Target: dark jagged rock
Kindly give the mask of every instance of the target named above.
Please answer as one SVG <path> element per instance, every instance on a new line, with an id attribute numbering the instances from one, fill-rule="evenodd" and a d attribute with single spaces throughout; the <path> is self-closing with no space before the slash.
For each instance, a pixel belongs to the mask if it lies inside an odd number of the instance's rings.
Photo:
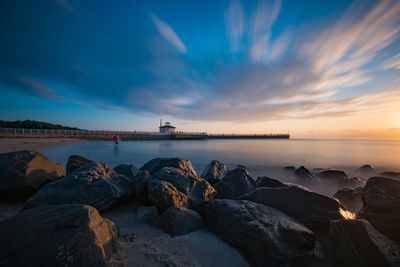
<path id="1" fill-rule="evenodd" d="M 51 181 L 59 178 L 65 175 L 65 171 L 64 167 L 51 161 L 43 155 L 37 152 L 25 150 L 27 151 L 20 151 L 0 154 L 0 193 L 1 197 L 20 198 L 25 198 L 34 192 L 44 184 Z"/>
<path id="2" fill-rule="evenodd" d="M 158 215 L 157 207 L 153 206 L 142 206 L 137 209 L 137 214 L 140 221 L 150 224 L 155 224 L 157 219 Z"/>
<path id="3" fill-rule="evenodd" d="M 130 164 L 120 164 L 114 168 L 114 171 L 125 176 L 131 180 L 134 180 L 136 175 L 137 175 L 138 171 L 138 170 L 134 165 Z"/>
<path id="4" fill-rule="evenodd" d="M 400 181 L 391 178 L 383 177 L 374 177 L 369 179 L 362 192 L 363 210 L 362 212 L 364 217 L 369 220 L 374 227 L 380 232 L 393 240 L 400 242 L 400 227 L 399 229 L 400 221 Z"/>
<path id="5" fill-rule="evenodd" d="M 353 188 L 347 188 L 341 189 L 336 192 L 333 197 L 337 199 L 342 203 L 351 211 L 355 213 L 357 213 L 361 210 L 362 206 L 363 206 L 361 197 L 362 193 L 362 187 L 357 187 Z"/>
<path id="6" fill-rule="evenodd" d="M 134 183 L 134 185 L 136 193 L 136 201 L 141 202 L 139 203 L 147 204 L 151 203 L 149 199 L 148 198 L 148 182 L 150 181 L 151 175 L 146 171 L 139 171 L 135 178 Z"/>
<path id="7" fill-rule="evenodd" d="M 332 220 L 342 219 L 345 216 L 351 216 L 344 206 L 340 204 L 337 200 L 314 192 L 308 191 L 298 187 L 292 186 L 291 187 L 271 188 L 259 188 L 243 198 L 244 199 L 269 206 L 280 210 L 292 217 L 310 226 L 317 225 L 326 225 Z"/>
<path id="8" fill-rule="evenodd" d="M 225 175 L 228 170 L 228 166 L 216 160 L 213 160 L 213 161 L 209 163 L 203 171 L 201 177 L 207 181 L 212 185 L 221 180 Z"/>
<path id="9" fill-rule="evenodd" d="M 216 198 L 236 199 L 237 198 L 252 191 L 256 188 L 256 183 L 245 168 L 237 168 L 227 172 L 225 176 L 215 185 L 215 189 L 217 190 L 217 194 Z"/>
<path id="10" fill-rule="evenodd" d="M 76 170 L 88 164 L 95 163 L 95 161 L 94 161 L 78 155 L 71 155 L 68 159 L 66 167 L 66 171 L 67 175 Z"/>
<path id="11" fill-rule="evenodd" d="M 323 170 L 319 175 L 319 177 L 324 179 L 335 180 L 339 182 L 345 181 L 348 180 L 348 176 L 347 175 L 344 171 L 340 170 Z"/>
<path id="12" fill-rule="evenodd" d="M 308 169 L 303 166 L 302 166 L 298 168 L 297 168 L 294 173 L 295 176 L 299 178 L 306 179 L 315 179 L 315 177 Z"/>
<path id="13" fill-rule="evenodd" d="M 196 172 L 194 169 L 190 160 L 178 158 L 155 158 L 144 164 L 140 169 L 140 170 L 144 170 L 148 171 L 150 175 L 152 175 L 160 170 L 165 167 L 171 167 L 180 169 L 184 171 L 193 176 L 197 176 Z"/>
<path id="14" fill-rule="evenodd" d="M 397 179 L 400 179 L 400 172 L 382 172 L 381 175 L 384 176 Z"/>
<path id="15" fill-rule="evenodd" d="M 375 168 L 372 165 L 368 164 L 364 164 L 366 165 L 362 165 L 358 170 L 361 172 L 368 173 L 370 174 L 375 172 Z"/>
<path id="16" fill-rule="evenodd" d="M 315 247 L 315 238 L 313 233 L 307 228 L 276 209 L 248 201 L 238 200 L 219 199 L 208 202 L 198 210 L 202 216 L 209 229 L 215 233 L 222 239 L 238 249 L 254 266 L 292 266 L 305 256 L 312 255 Z"/>
<path id="17" fill-rule="evenodd" d="M 400 251 L 398 246 L 392 241 L 385 237 L 377 231 L 365 220 L 360 219 L 358 220 L 344 220 L 332 221 L 330 224 L 330 230 L 334 248 L 334 254 L 335 266 L 372 266 L 400 266 Z"/>
<path id="18" fill-rule="evenodd" d="M 176 189 L 171 183 L 161 180 L 155 179 L 151 179 L 148 183 L 148 196 L 151 202 L 156 205 L 160 212 L 162 212 L 171 207 L 187 207 L 189 204 L 189 200 L 187 196 Z"/>
<path id="19" fill-rule="evenodd" d="M 258 177 L 256 181 L 257 187 L 268 187 L 272 188 L 283 187 L 288 187 L 289 185 L 278 180 L 270 178 L 266 176 L 261 176 L 263 177 Z"/>
<path id="20" fill-rule="evenodd" d="M 165 181 L 170 183 L 178 190 L 185 195 L 191 200 L 191 204 L 196 205 L 200 204 L 213 198 L 216 192 L 212 186 L 205 180 L 180 169 L 169 167 L 165 167 L 153 175 L 151 179 L 156 179 Z"/>
<path id="21" fill-rule="evenodd" d="M 114 224 L 109 220 L 101 217 L 95 208 L 84 205 L 47 205 L 24 211 L 1 222 L 0 223 L 0 265 L 5 266 L 109 266 L 108 259 L 111 254 L 116 251 L 118 245 L 117 236 L 117 230 Z"/>
<path id="22" fill-rule="evenodd" d="M 195 211 L 187 208 L 171 207 L 162 213 L 159 217 L 157 221 L 157 226 L 172 236 L 178 236 L 186 234 L 195 231 L 200 230 L 203 226 L 203 221 L 201 215 Z"/>
<path id="23" fill-rule="evenodd" d="M 297 169 L 296 168 L 295 166 L 286 166 L 285 165 L 284 170 L 289 172 L 293 172 Z"/>
<path id="24" fill-rule="evenodd" d="M 70 204 L 85 204 L 90 205 L 102 211 L 123 200 L 134 197 L 134 188 L 133 184 L 128 178 L 113 171 L 108 165 L 101 163 L 90 163 L 80 168 L 75 170 L 71 173 L 63 178 L 55 181 L 44 186 L 26 202 L 24 208 L 31 208 L 42 205 L 57 204 L 55 205 Z"/>

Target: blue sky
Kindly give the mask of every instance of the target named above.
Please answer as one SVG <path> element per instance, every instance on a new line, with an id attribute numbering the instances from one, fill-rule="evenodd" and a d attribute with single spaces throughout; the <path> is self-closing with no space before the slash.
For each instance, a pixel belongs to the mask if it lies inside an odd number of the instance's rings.
<path id="1" fill-rule="evenodd" d="M 91 129 L 155 130 L 160 117 L 173 122 L 182 130 L 193 130 L 215 132 L 276 132 L 290 130 L 306 136 L 314 134 L 307 129 L 336 133 L 354 128 L 369 131 L 374 127 L 383 130 L 400 128 L 400 42 L 399 38 L 400 8 L 399 1 L 201 1 L 98 1 L 50 0 L 26 1 L 17 0 L 0 2 L 1 41 L 0 46 L 0 110 L 1 120 L 34 119 Z"/>

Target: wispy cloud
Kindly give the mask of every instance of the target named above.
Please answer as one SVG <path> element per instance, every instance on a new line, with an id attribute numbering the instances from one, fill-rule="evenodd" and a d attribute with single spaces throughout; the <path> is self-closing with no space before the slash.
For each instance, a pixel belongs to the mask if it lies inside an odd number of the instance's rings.
<path id="1" fill-rule="evenodd" d="M 400 69 L 400 53 L 397 55 L 386 60 L 381 64 L 381 68 L 385 70 L 386 69 Z"/>
<path id="2" fill-rule="evenodd" d="M 187 49 L 183 42 L 172 28 L 172 27 L 167 24 L 167 23 L 163 21 L 153 14 L 151 14 L 151 18 L 157 29 L 163 38 L 173 46 L 179 51 L 182 53 L 186 53 Z"/>
<path id="3" fill-rule="evenodd" d="M 239 48 L 242 44 L 243 46 L 242 40 L 244 32 L 244 13 L 243 9 L 239 0 L 232 0 L 230 3 L 228 8 L 225 14 L 225 16 L 227 31 L 229 35 L 231 43 L 231 48 L 233 52 L 237 52 Z"/>

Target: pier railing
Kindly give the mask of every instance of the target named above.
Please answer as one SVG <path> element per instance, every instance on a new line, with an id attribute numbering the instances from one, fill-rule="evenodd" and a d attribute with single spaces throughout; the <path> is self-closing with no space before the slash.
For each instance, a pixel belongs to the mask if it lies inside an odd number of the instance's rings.
<path id="1" fill-rule="evenodd" d="M 13 128 L 0 128 L 0 137 L 50 137 L 77 138 L 93 140 L 112 140 L 114 136 L 119 135 L 124 140 L 180 140 L 215 139 L 288 139 L 290 138 L 289 134 L 209 134 L 205 132 L 187 132 L 177 131 L 173 133 L 165 133 L 141 131 L 120 131 L 98 130 L 72 130 L 50 129 L 35 129 Z"/>
<path id="2" fill-rule="evenodd" d="M 195 135 L 207 136 L 207 132 L 184 132 L 178 131 L 174 133 L 161 133 L 157 132 L 137 131 L 121 131 L 99 130 L 75 130 L 53 129 L 35 129 L 13 128 L 0 128 L 0 136 L 43 136 L 48 137 L 55 136 L 53 137 L 70 136 L 112 136 L 116 135 L 125 136 L 141 136 L 145 135 L 150 136 L 155 136 L 178 135 L 184 135 L 188 136 Z"/>

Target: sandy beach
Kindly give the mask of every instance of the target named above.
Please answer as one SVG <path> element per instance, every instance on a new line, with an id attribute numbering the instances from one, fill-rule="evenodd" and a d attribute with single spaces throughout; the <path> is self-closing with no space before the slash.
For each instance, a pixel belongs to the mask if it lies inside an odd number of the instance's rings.
<path id="1" fill-rule="evenodd" d="M 41 151 L 47 147 L 56 145 L 74 143 L 86 142 L 86 140 L 67 138 L 0 138 L 0 153 L 3 153 L 15 151 L 28 150 Z"/>

